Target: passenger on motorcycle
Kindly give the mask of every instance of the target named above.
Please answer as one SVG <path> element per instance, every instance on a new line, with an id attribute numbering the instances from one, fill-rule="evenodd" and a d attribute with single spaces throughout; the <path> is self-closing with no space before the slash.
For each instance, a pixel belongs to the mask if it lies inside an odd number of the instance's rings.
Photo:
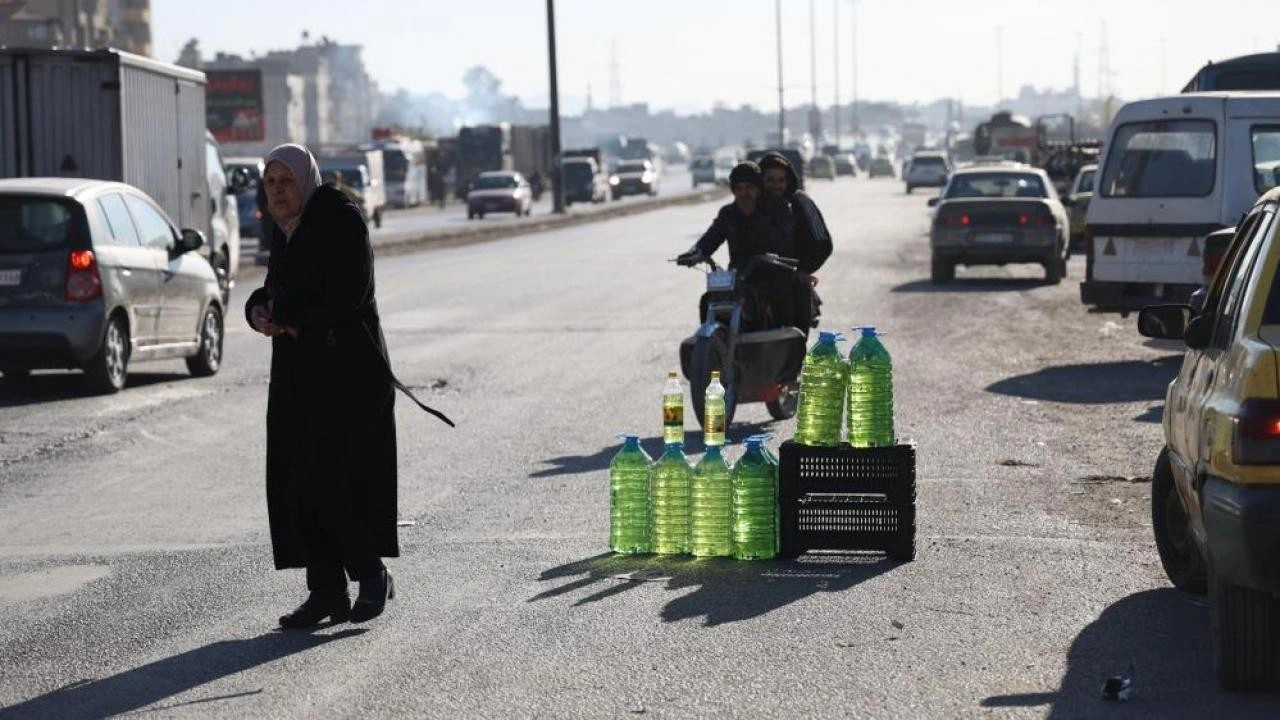
<path id="1" fill-rule="evenodd" d="M 758 161 L 763 173 L 763 185 L 766 195 L 784 199 L 793 220 L 791 242 L 802 273 L 793 288 L 795 309 L 804 317 L 813 318 L 810 323 L 795 323 L 808 335 L 809 326 L 816 322 L 821 302 L 814 287 L 817 281 L 812 276 L 825 262 L 833 251 L 833 242 L 823 216 L 812 198 L 799 189 L 799 179 L 795 170 L 785 156 L 777 152 L 768 152 Z"/>
<path id="2" fill-rule="evenodd" d="M 692 266 L 710 257 L 726 241 L 729 246 L 729 268 L 745 273 L 750 260 L 757 255 L 772 253 L 785 257 L 795 257 L 792 214 L 783 198 L 763 193 L 763 173 L 759 165 L 748 161 L 736 165 L 730 175 L 730 185 L 735 201 L 722 207 L 708 229 L 691 249 L 676 258 L 680 265 Z M 796 322 L 794 307 L 795 302 L 791 276 L 763 270 L 742 277 L 742 283 L 756 291 L 758 302 L 756 322 L 763 327 L 802 326 L 808 324 Z M 699 318 L 705 317 L 705 302 Z"/>

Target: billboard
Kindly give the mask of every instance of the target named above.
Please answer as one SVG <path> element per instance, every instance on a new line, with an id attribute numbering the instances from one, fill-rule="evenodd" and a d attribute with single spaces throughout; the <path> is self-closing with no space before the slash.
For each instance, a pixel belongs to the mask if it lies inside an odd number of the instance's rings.
<path id="1" fill-rule="evenodd" d="M 239 70 L 205 70 L 207 81 L 205 87 L 206 95 L 207 127 L 219 142 L 263 141 L 265 137 L 265 122 L 263 108 L 261 71 L 257 69 Z"/>

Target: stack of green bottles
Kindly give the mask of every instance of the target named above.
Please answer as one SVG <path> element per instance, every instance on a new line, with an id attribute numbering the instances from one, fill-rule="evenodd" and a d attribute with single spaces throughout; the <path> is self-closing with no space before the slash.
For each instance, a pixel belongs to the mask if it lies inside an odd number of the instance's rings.
<path id="1" fill-rule="evenodd" d="M 649 477 L 652 460 L 640 445 L 638 435 L 626 435 L 623 447 L 610 463 L 610 547 L 614 552 L 622 554 L 641 554 L 651 552 L 650 529 L 650 500 Z"/>
<path id="2" fill-rule="evenodd" d="M 848 406 L 848 432 L 849 444 L 854 447 L 891 447 L 895 442 L 893 410 L 892 363 L 888 352 L 880 341 L 874 327 L 862 327 L 860 338 L 849 354 Z"/>
<path id="3" fill-rule="evenodd" d="M 650 474 L 651 505 L 651 551 L 658 554 L 688 554 L 690 550 L 690 504 L 693 470 L 683 451 L 683 443 L 666 443 L 665 451 L 652 466 Z"/>
<path id="4" fill-rule="evenodd" d="M 835 344 L 844 338 L 834 332 L 822 331 L 818 341 L 806 355 L 802 368 L 798 402 L 796 430 L 794 438 L 797 443 L 808 446 L 833 447 L 840 444 L 848 378 L 848 368 Z"/>

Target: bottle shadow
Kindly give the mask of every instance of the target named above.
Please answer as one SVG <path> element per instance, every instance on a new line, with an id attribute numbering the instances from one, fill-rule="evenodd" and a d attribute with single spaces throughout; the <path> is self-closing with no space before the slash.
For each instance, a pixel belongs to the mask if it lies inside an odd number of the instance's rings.
<path id="1" fill-rule="evenodd" d="M 348 628 L 325 634 L 318 633 L 273 631 L 254 638 L 220 641 L 101 679 L 80 681 L 23 702 L 0 709 L 0 720 L 39 717 L 54 717 L 65 719 L 110 717 L 134 711 L 224 677 L 335 641 L 363 634 L 365 628 Z M 172 707 L 253 695 L 262 691 L 258 689 L 213 698 L 181 703 Z"/>
<path id="2" fill-rule="evenodd" d="M 552 466 L 530 473 L 529 478 L 541 478 L 590 473 L 607 470 L 611 461 L 621 447 L 621 440 L 589 455 L 563 455 L 545 460 L 543 464 Z M 770 421 L 747 423 L 733 423 L 726 432 L 726 438 L 729 443 L 741 443 L 749 436 L 766 433 L 773 427 L 776 421 Z M 686 430 L 684 438 L 685 453 L 691 455 L 702 453 L 705 449 L 702 430 Z M 664 443 L 662 436 L 651 436 L 639 440 L 645 452 L 655 459 L 663 453 Z"/>
<path id="3" fill-rule="evenodd" d="M 694 588 L 693 592 L 683 593 L 666 604 L 659 613 L 665 623 L 702 618 L 704 626 L 709 627 L 758 617 L 814 594 L 824 592 L 841 592 L 898 567 L 898 563 L 878 554 L 810 554 L 795 560 L 738 561 L 727 558 L 693 558 L 685 556 L 625 555 L 606 553 L 545 570 L 538 580 L 546 582 L 582 576 L 533 596 L 527 602 L 536 602 L 595 587 L 595 591 L 576 600 L 572 606 L 579 607 L 604 600 L 641 586 L 645 582 L 661 582 L 666 590 L 676 592 Z"/>

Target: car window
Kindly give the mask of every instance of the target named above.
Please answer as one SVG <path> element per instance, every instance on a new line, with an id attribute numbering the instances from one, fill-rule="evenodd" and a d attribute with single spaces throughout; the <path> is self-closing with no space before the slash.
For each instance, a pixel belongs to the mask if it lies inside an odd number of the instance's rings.
<path id="1" fill-rule="evenodd" d="M 106 220 L 110 236 L 108 240 L 110 244 L 128 247 L 140 247 L 142 243 L 123 199 L 118 193 L 110 193 L 99 198 L 97 202 Z"/>
<path id="2" fill-rule="evenodd" d="M 1019 197 L 1046 198 L 1047 195 L 1044 184 L 1039 176 L 1027 173 L 993 172 L 960 174 L 953 178 L 947 190 L 946 198 L 986 198 Z"/>
<path id="3" fill-rule="evenodd" d="M 1229 279 L 1235 270 L 1242 248 L 1246 246 L 1261 215 L 1261 212 L 1248 215 L 1237 229 L 1230 242 L 1208 287 L 1205 305 L 1205 312 L 1216 312 Z"/>
<path id="4" fill-rule="evenodd" d="M 59 249 L 67 245 L 76 222 L 68 202 L 44 197 L 0 196 L 0 254 L 41 252 Z"/>
<path id="5" fill-rule="evenodd" d="M 224 188 L 228 185 L 227 179 L 219 152 L 217 146 L 212 143 L 206 142 L 206 171 L 209 177 L 210 184 L 215 187 Z"/>
<path id="6" fill-rule="evenodd" d="M 135 221 L 144 246 L 154 249 L 163 250 L 169 250 L 175 238 L 172 228 L 162 214 L 148 203 L 140 198 L 128 194 L 125 201 Z"/>
<path id="7" fill-rule="evenodd" d="M 1228 280 L 1228 290 L 1223 300 L 1218 318 L 1215 323 L 1211 345 L 1224 349 L 1229 346 L 1239 323 L 1242 299 L 1249 284 L 1260 249 L 1265 244 L 1264 240 L 1270 228 L 1273 216 L 1273 212 L 1267 211 L 1259 218 L 1240 253 L 1237 264 Z"/>
<path id="8" fill-rule="evenodd" d="M 474 189 L 493 189 L 512 188 L 517 187 L 518 183 L 515 177 L 508 175 L 496 175 L 494 176 L 484 176 L 478 177 L 473 186 Z"/>
<path id="9" fill-rule="evenodd" d="M 1081 193 L 1092 193 L 1094 188 L 1094 180 L 1096 172 L 1092 170 L 1083 172 L 1081 174 L 1076 192 Z"/>
<path id="10" fill-rule="evenodd" d="M 1104 168 L 1101 186 L 1103 196 L 1132 197 L 1206 197 L 1214 188 L 1216 153 L 1216 135 L 1214 123 L 1207 120 L 1162 120 L 1125 124 L 1116 130 L 1112 149 Z"/>
<path id="11" fill-rule="evenodd" d="M 1280 126 L 1254 126 L 1251 131 L 1253 155 L 1254 180 L 1256 189 L 1260 194 L 1280 185 Z"/>

